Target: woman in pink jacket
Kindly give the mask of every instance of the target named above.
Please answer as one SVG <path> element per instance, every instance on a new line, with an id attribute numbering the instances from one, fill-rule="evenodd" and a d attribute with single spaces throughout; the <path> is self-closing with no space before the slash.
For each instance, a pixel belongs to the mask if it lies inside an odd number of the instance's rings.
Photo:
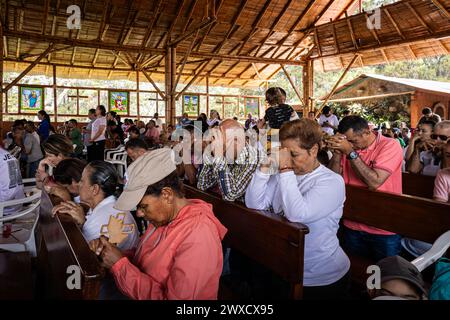
<path id="1" fill-rule="evenodd" d="M 133 299 L 217 299 L 218 287 L 223 264 L 221 242 L 227 230 L 214 216 L 211 205 L 201 200 L 187 199 L 183 196 L 182 186 L 175 170 L 176 169 L 170 149 L 158 149 L 149 152 L 137 159 L 129 168 L 129 179 L 126 188 L 114 207 L 119 210 L 131 210 L 137 206 L 137 215 L 150 221 L 154 225 L 147 230 L 136 249 L 131 252 L 121 252 L 104 237 L 91 241 L 91 249 L 102 259 L 104 266 L 110 269 L 117 286 L 124 294 Z"/>

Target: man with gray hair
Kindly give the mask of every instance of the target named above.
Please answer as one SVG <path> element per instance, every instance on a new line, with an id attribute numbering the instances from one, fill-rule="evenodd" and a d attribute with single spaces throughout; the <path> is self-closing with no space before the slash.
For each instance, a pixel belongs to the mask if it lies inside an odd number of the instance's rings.
<path id="1" fill-rule="evenodd" d="M 435 125 L 433 130 L 433 134 L 431 134 L 430 149 L 425 151 L 415 150 L 408 162 L 407 170 L 412 173 L 420 173 L 424 175 L 435 176 L 440 168 L 443 156 L 443 151 L 445 144 L 450 138 L 450 120 L 446 120 L 440 122 Z M 432 161 L 424 161 L 429 158 Z"/>
<path id="2" fill-rule="evenodd" d="M 216 128 L 211 130 L 212 135 L 212 139 L 203 156 L 203 166 L 198 176 L 197 188 L 204 191 L 217 186 L 224 200 L 231 201 L 239 200 L 243 202 L 245 192 L 259 163 L 263 158 L 263 154 L 254 147 L 247 143 L 244 129 L 236 120 L 226 119 Z"/>

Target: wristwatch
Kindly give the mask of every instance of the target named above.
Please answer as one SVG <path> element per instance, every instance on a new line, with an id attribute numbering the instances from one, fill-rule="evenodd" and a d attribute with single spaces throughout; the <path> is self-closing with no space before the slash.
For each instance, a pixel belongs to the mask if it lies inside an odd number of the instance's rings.
<path id="1" fill-rule="evenodd" d="M 354 160 L 358 158 L 359 156 L 359 154 L 355 151 L 350 152 L 347 156 L 347 159 L 350 160 Z"/>

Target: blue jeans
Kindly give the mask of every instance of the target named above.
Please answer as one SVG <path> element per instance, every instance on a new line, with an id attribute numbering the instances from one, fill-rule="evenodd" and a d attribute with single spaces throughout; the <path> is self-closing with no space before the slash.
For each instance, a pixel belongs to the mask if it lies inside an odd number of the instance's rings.
<path id="1" fill-rule="evenodd" d="M 42 159 L 36 161 L 28 163 L 28 170 L 27 175 L 28 173 L 28 178 L 34 178 L 38 167 L 40 162 Z"/>
<path id="2" fill-rule="evenodd" d="M 399 255 L 401 250 L 401 235 L 377 235 L 361 231 L 357 231 L 344 227 L 344 249 L 350 254 L 355 255 L 364 256 L 373 260 L 376 262 L 386 257 Z"/>

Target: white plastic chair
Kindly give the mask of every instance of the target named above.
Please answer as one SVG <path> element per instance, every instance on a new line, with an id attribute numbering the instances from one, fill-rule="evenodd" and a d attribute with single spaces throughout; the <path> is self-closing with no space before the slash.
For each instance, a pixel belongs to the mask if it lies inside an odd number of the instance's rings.
<path id="1" fill-rule="evenodd" d="M 123 153 L 125 150 L 125 146 L 123 145 L 121 145 L 116 148 L 109 149 L 105 149 L 104 152 L 104 161 L 113 160 L 113 156 L 117 153 Z"/>
<path id="2" fill-rule="evenodd" d="M 15 221 L 16 227 L 28 222 L 23 220 L 32 220 L 29 230 L 25 227 L 16 231 L 23 231 L 22 234 L 23 243 L 20 238 L 15 242 L 6 242 L 2 241 L 0 244 L 0 249 L 15 252 L 21 252 L 28 251 L 34 257 L 36 256 L 35 231 L 39 215 L 39 211 L 38 208 L 40 204 L 41 195 L 41 191 L 36 189 L 36 191 L 31 196 L 20 199 L 0 202 L 0 228 L 3 229 L 3 223 L 11 221 Z M 16 205 L 23 205 L 22 209 L 9 215 L 5 216 L 3 215 L 5 206 L 6 207 L 18 206 Z"/>
<path id="3" fill-rule="evenodd" d="M 114 153 L 110 159 L 106 160 L 104 160 L 108 162 L 115 165 L 121 178 L 124 178 L 124 174 L 127 168 L 127 155 L 126 151 L 122 151 L 121 153 Z"/>
<path id="4" fill-rule="evenodd" d="M 9 151 L 12 156 L 18 159 L 20 158 L 21 152 L 22 151 L 21 147 L 17 146 L 15 147 L 10 151 Z"/>
<path id="5" fill-rule="evenodd" d="M 426 268 L 432 264 L 444 255 L 450 246 L 450 231 L 447 231 L 438 238 L 433 244 L 430 250 L 413 260 L 412 263 L 421 272 Z"/>
<path id="6" fill-rule="evenodd" d="M 22 181 L 24 185 L 27 184 L 27 186 L 24 186 L 24 193 L 27 194 L 31 192 L 35 191 L 36 187 L 36 178 L 26 178 L 28 179 L 23 179 Z"/>

